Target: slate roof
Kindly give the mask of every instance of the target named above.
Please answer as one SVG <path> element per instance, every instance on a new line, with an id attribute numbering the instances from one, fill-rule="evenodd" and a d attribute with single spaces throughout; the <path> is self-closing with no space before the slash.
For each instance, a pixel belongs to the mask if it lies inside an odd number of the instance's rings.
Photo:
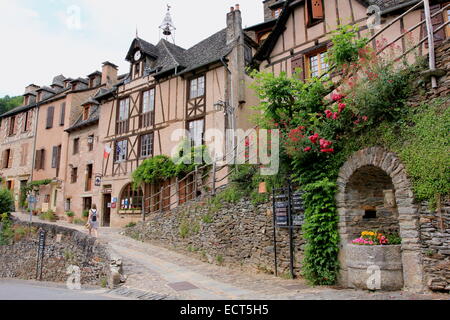
<path id="1" fill-rule="evenodd" d="M 82 115 L 80 115 L 80 117 L 72 126 L 65 130 L 67 132 L 72 132 L 76 130 L 84 128 L 98 123 L 99 119 L 100 111 L 100 107 L 99 105 L 95 105 L 91 108 L 89 118 L 85 120 L 84 121 Z"/>
<path id="2" fill-rule="evenodd" d="M 4 118 L 12 116 L 29 110 L 37 106 L 37 104 L 35 103 L 30 104 L 25 106 L 19 106 L 1 115 L 0 114 L 0 118 Z"/>
<path id="3" fill-rule="evenodd" d="M 231 46 L 227 45 L 226 32 L 225 28 L 214 34 L 188 49 L 182 48 L 163 39 L 155 46 L 139 38 L 134 39 L 126 59 L 131 62 L 132 54 L 138 47 L 143 52 L 148 54 L 155 59 L 155 63 L 151 70 L 145 70 L 157 77 L 162 75 L 177 68 L 178 74 L 186 73 L 200 67 L 219 61 L 231 51 Z"/>

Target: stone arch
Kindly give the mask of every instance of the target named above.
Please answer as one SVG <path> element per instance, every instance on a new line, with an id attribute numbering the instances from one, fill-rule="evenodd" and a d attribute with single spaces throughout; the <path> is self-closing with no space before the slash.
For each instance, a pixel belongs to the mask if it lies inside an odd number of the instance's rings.
<path id="1" fill-rule="evenodd" d="M 340 170 L 337 181 L 338 191 L 336 198 L 339 216 L 339 232 L 341 240 L 340 257 L 341 268 L 340 281 L 342 285 L 348 286 L 348 273 L 346 257 L 347 247 L 356 230 L 353 223 L 360 213 L 355 211 L 355 203 L 358 199 L 354 197 L 352 184 L 358 179 L 363 179 L 361 183 L 369 182 L 376 175 L 380 185 L 391 183 L 395 193 L 395 202 L 399 232 L 402 239 L 402 257 L 404 289 L 417 292 L 423 291 L 423 268 L 419 232 L 419 207 L 415 202 L 411 184 L 409 180 L 404 166 L 396 154 L 380 147 L 370 147 L 357 152 L 350 157 Z"/>

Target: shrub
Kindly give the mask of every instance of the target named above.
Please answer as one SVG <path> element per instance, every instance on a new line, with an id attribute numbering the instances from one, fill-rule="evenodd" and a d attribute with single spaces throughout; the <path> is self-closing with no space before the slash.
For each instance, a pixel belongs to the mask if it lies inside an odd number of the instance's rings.
<path id="1" fill-rule="evenodd" d="M 0 188 L 0 213 L 9 213 L 13 211 L 14 209 L 14 200 L 11 191 L 5 188 Z"/>
<path id="2" fill-rule="evenodd" d="M 184 239 L 185 238 L 189 235 L 190 230 L 190 226 L 189 221 L 185 220 L 183 220 L 180 224 L 179 229 L 179 233 L 180 237 Z"/>
<path id="3" fill-rule="evenodd" d="M 88 218 L 89 216 L 89 210 L 83 210 L 82 214 L 83 218 Z"/>
<path id="4" fill-rule="evenodd" d="M 71 211 L 67 211 L 69 212 L 66 212 L 66 216 L 70 218 L 70 217 L 74 217 L 75 215 L 75 213 Z"/>
<path id="5" fill-rule="evenodd" d="M 57 217 L 54 212 L 55 211 L 49 210 L 48 211 L 39 215 L 39 218 L 42 220 L 53 222 L 55 222 L 57 219 Z"/>
<path id="6" fill-rule="evenodd" d="M 74 224 L 79 225 L 84 225 L 86 224 L 85 220 L 79 219 L 80 218 L 75 218 L 74 220 Z"/>
<path id="7" fill-rule="evenodd" d="M 354 25 L 340 25 L 336 30 L 332 31 L 331 40 L 333 45 L 328 51 L 328 60 L 336 67 L 342 67 L 343 65 L 351 63 L 357 60 L 359 55 L 360 50 L 365 47 L 366 43 L 366 39 L 364 38 L 358 39 L 357 35 L 358 31 L 358 26 Z"/>
<path id="8" fill-rule="evenodd" d="M 210 224 L 214 222 L 214 219 L 212 215 L 208 214 L 204 215 L 202 218 L 202 222 L 206 224 Z"/>
<path id="9" fill-rule="evenodd" d="M 124 227 L 126 228 L 132 228 L 136 226 L 137 224 L 135 222 L 131 222 Z"/>

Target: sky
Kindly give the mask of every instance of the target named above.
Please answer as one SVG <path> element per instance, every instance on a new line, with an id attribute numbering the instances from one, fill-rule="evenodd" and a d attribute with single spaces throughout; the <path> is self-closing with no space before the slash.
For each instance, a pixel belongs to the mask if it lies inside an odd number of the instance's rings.
<path id="1" fill-rule="evenodd" d="M 214 33 L 226 27 L 226 14 L 236 3 L 240 4 L 244 27 L 263 22 L 263 0 L 96 0 L 0 0 L 0 93 L 0 97 L 22 95 L 26 86 L 32 83 L 40 86 L 50 85 L 54 76 L 61 74 L 70 78 L 85 77 L 96 70 L 101 71 L 102 62 L 109 61 L 119 66 L 119 74 L 128 73 L 129 65 L 124 59 L 137 30 L 140 37 L 156 45 L 160 38 L 159 27 L 163 20 L 167 10 L 167 5 L 171 5 L 171 13 L 176 28 L 175 43 L 184 48 L 189 48 Z"/>

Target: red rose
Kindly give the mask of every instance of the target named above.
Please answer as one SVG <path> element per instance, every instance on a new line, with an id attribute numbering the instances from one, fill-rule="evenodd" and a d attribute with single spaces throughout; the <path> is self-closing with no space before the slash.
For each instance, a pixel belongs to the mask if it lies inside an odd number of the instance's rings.
<path id="1" fill-rule="evenodd" d="M 304 152 L 308 152 L 312 150 L 312 148 L 310 147 L 306 147 L 305 149 L 304 147 Z"/>
<path id="2" fill-rule="evenodd" d="M 344 103 L 339 103 L 339 105 L 338 112 L 340 113 L 345 110 L 346 106 L 346 104 Z"/>
<path id="3" fill-rule="evenodd" d="M 316 144 L 318 139 L 319 139 L 319 135 L 317 133 L 315 134 L 314 135 L 309 137 L 309 140 L 314 144 Z"/>
<path id="4" fill-rule="evenodd" d="M 331 148 L 329 149 L 321 149 L 321 152 L 324 153 L 333 153 L 334 151 L 335 150 Z"/>

